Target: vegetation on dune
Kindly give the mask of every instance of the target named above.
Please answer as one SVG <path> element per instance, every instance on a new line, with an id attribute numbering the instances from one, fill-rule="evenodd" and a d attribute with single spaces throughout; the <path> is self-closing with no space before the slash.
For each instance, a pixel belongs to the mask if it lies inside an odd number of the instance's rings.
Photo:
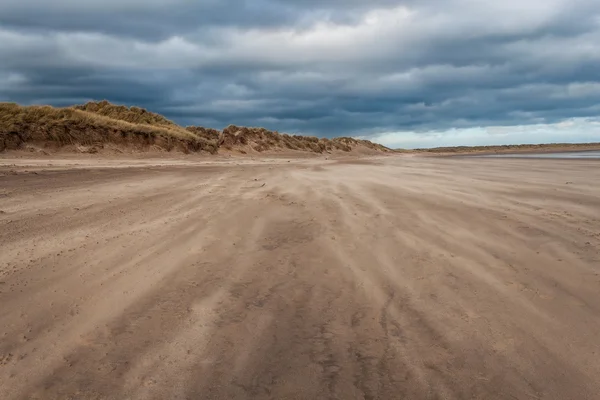
<path id="1" fill-rule="evenodd" d="M 368 141 L 345 137 L 330 139 L 306 136 L 282 134 L 270 131 L 264 128 L 256 128 L 240 127 L 231 125 L 223 130 L 221 146 L 229 150 L 246 146 L 255 151 L 261 152 L 266 150 L 285 149 L 318 153 L 330 152 L 338 150 L 349 152 L 356 148 L 361 146 L 365 148 L 377 151 L 385 152 L 390 150 L 383 146 Z"/>
<path id="2" fill-rule="evenodd" d="M 259 152 L 285 149 L 317 153 L 330 152 L 338 150 L 348 152 L 360 147 L 376 151 L 390 151 L 386 147 L 366 141 L 349 138 L 322 139 L 314 137 L 282 134 L 262 128 L 253 128 L 230 126 L 221 131 L 209 128 L 191 126 L 184 128 L 162 116 L 137 107 L 129 107 L 114 105 L 106 101 L 101 101 L 63 108 L 57 108 L 49 106 L 22 106 L 12 103 L 0 103 L 0 150 L 22 148 L 28 143 L 45 147 L 86 146 L 94 152 L 108 144 L 126 147 L 132 147 L 142 150 L 150 149 L 175 150 L 186 152 L 197 152 L 202 151 L 214 154 L 221 148 L 245 153 L 253 151 Z"/>
<path id="3" fill-rule="evenodd" d="M 162 115 L 150 112 L 142 108 L 136 107 L 128 107 L 120 105 L 115 105 L 105 100 L 98 102 L 91 102 L 81 105 L 76 105 L 71 108 L 89 112 L 90 112 L 108 117 L 112 119 L 120 120 L 136 124 L 155 125 L 173 127 L 178 127 L 175 123 L 167 119 Z"/>
<path id="4" fill-rule="evenodd" d="M 212 128 L 208 128 L 193 126 L 187 126 L 186 130 L 197 136 L 204 138 L 207 140 L 215 141 L 219 146 L 221 145 L 223 136 L 222 132 Z"/>
<path id="5" fill-rule="evenodd" d="M 155 146 L 162 149 L 171 150 L 175 149 L 186 152 L 205 151 L 216 154 L 219 145 L 216 140 L 210 141 L 176 125 L 155 125 L 139 123 L 134 123 L 75 108 L 56 108 L 48 106 L 21 106 L 11 103 L 0 103 L 0 151 L 7 149 L 18 149 L 26 143 L 34 143 L 41 144 L 47 147 L 59 147 L 67 145 L 78 145 L 102 147 L 107 143 L 145 147 Z"/>

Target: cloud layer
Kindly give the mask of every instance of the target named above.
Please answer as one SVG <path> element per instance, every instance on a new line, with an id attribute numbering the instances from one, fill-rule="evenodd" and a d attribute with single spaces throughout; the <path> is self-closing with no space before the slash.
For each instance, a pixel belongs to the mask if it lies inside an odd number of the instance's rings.
<path id="1" fill-rule="evenodd" d="M 366 2 L 361 0 L 205 0 L 113 0 L 86 2 L 71 0 L 4 0 L 0 5 L 0 101 L 63 105 L 98 99 L 146 107 L 184 124 L 222 127 L 231 123 L 325 136 L 348 135 L 376 138 L 394 137 L 393 142 L 400 146 L 476 144 L 490 141 L 578 141 L 592 119 L 600 116 L 600 3 L 596 0 L 383 0 Z M 512 127 L 523 136 L 505 137 L 488 133 L 472 137 L 473 130 L 504 126 Z M 566 121 L 579 129 L 559 129 L 562 135 L 543 137 L 535 127 L 546 126 L 549 130 Z"/>

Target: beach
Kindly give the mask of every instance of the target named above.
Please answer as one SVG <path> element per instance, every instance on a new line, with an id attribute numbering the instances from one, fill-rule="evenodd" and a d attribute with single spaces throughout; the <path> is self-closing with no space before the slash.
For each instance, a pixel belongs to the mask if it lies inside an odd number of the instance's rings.
<path id="1" fill-rule="evenodd" d="M 580 160 L 418 157 L 397 155 L 361 158 L 220 158 L 184 157 L 176 159 L 13 158 L 7 153 L 0 160 L 0 399 L 518 399 L 594 399 L 600 390 L 600 161 Z"/>

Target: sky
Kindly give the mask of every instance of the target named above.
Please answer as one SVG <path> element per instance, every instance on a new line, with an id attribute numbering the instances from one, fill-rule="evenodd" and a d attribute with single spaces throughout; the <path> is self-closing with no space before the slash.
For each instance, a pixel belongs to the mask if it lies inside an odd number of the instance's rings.
<path id="1" fill-rule="evenodd" d="M 104 99 L 119 104 L 136 105 L 164 115 L 180 124 L 222 128 L 230 124 L 265 127 L 272 130 L 325 137 L 352 136 L 373 140 L 389 146 L 402 148 L 491 144 L 600 141 L 600 0 L 157 0 L 1 0 L 0 5 L 0 101 L 63 106 Z"/>

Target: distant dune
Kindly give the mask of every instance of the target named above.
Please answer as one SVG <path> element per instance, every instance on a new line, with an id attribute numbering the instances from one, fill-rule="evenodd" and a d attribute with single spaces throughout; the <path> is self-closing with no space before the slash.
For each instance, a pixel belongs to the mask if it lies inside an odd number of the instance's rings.
<path id="1" fill-rule="evenodd" d="M 194 126 L 182 127 L 162 116 L 138 107 L 128 107 L 116 105 L 103 101 L 63 108 L 57 108 L 49 106 L 22 106 L 12 103 L 0 103 L 0 151 L 26 149 L 33 151 L 61 150 L 85 153 L 144 151 L 178 151 L 186 153 L 199 152 L 214 154 L 221 152 L 253 153 L 274 152 L 297 152 L 320 153 L 347 152 L 366 154 L 392 151 L 381 145 L 368 141 L 345 137 L 329 139 L 305 136 L 283 134 L 262 128 L 239 127 L 232 125 L 221 131 L 214 129 Z"/>
<path id="2" fill-rule="evenodd" d="M 407 152 L 425 154 L 465 154 L 478 153 L 482 154 L 507 153 L 532 153 L 545 152 L 568 151 L 595 150 L 600 150 L 600 143 L 550 143 L 546 144 L 532 144 L 510 145 L 480 146 L 468 146 L 442 147 L 418 149 L 411 150 L 397 149 L 396 152 Z"/>

